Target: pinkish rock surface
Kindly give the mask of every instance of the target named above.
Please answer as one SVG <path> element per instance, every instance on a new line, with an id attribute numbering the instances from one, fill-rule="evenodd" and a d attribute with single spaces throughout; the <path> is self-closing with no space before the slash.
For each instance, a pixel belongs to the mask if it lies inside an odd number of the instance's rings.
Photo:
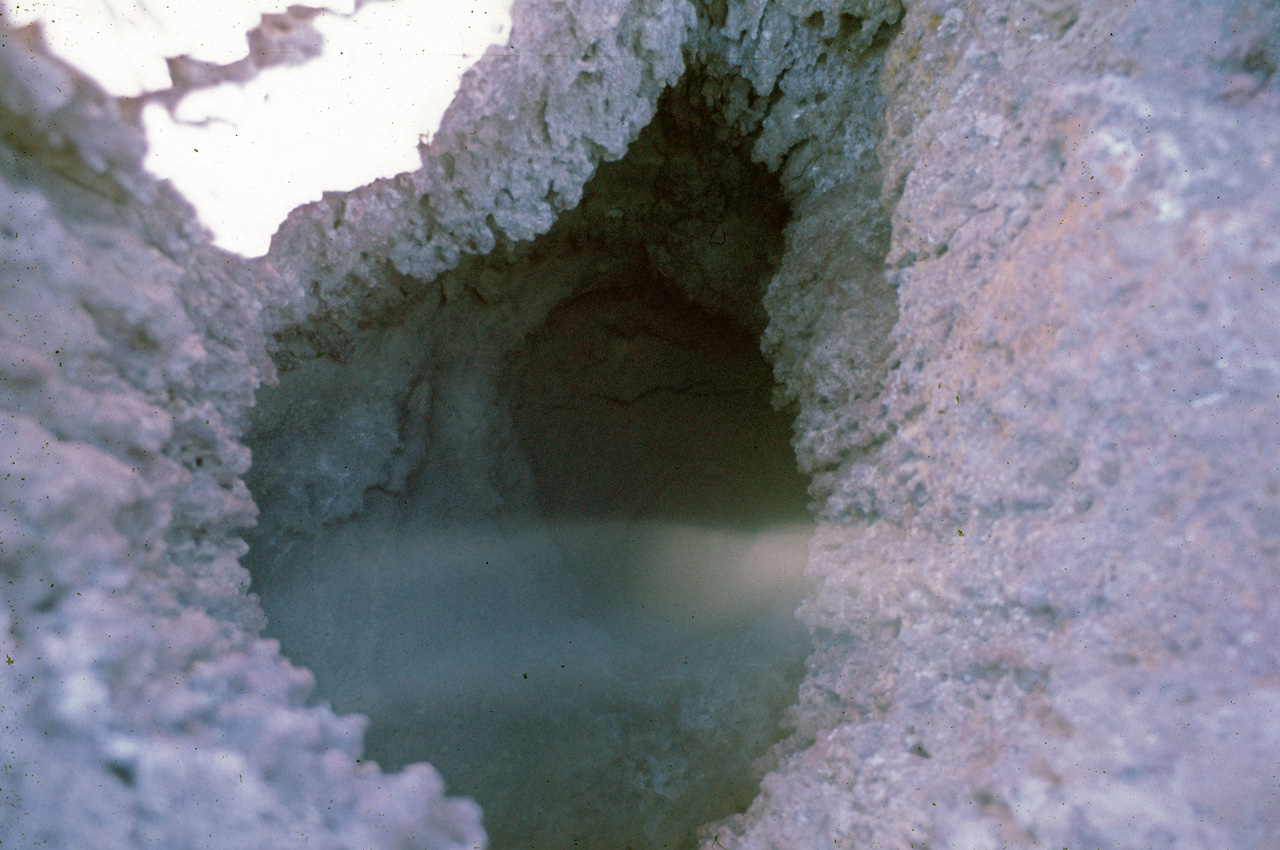
<path id="1" fill-rule="evenodd" d="M 33 30 L 0 32 L 0 652 L 0 844 L 6 847 L 451 848 L 551 846 L 875 848 L 1148 847 L 1260 850 L 1280 845 L 1280 235 L 1279 12 L 1268 2 L 1001 0 L 517 3 L 510 54 L 481 60 L 424 156 L 424 168 L 296 210 L 259 262 L 216 251 L 181 197 L 141 171 L 142 135 L 129 109 L 44 52 Z M 588 437 L 719 416 L 770 389 L 741 340 L 759 338 L 816 516 L 797 631 L 772 613 L 723 631 L 607 632 L 603 610 L 567 592 L 552 514 L 672 518 L 663 506 L 696 504 L 703 531 L 681 514 L 675 541 L 761 534 L 796 512 L 784 489 L 776 451 L 733 430 L 766 406 L 644 455 L 575 451 L 571 424 L 597 416 Z M 475 602 L 411 670 L 365 650 L 388 640 L 355 606 L 380 575 L 288 555 L 338 529 L 403 527 L 409 513 L 418 527 L 481 529 L 473 548 L 427 535 L 425 564 L 454 585 L 383 581 L 389 602 Z M 405 739 L 404 693 L 461 722 L 452 762 L 511 790 L 486 810 L 451 793 L 468 781 L 420 763 L 384 770 L 367 758 Z M 525 768 L 501 753 L 526 753 L 544 721 L 595 746 Z M 577 678 L 547 685 L 532 716 L 518 675 L 556 676 L 551 650 L 574 659 Z M 448 674 L 479 685 L 450 708 L 429 690 Z M 325 602 L 283 629 L 304 591 Z M 580 474 L 584 464 L 620 471 L 616 485 Z M 641 417 L 638 399 L 671 397 L 672 405 Z M 431 608 L 406 642 L 433 637 Z M 479 634 L 456 659 L 449 634 Z M 558 349 L 553 329 L 582 319 Z M 288 659 L 314 650 L 313 674 Z M 622 383 L 594 385 L 603 363 Z"/>

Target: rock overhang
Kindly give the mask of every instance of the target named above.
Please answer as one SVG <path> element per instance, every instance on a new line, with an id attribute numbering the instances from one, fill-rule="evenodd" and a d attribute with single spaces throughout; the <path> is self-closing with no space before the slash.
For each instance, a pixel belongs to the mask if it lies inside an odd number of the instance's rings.
<path id="1" fill-rule="evenodd" d="M 882 72 L 806 94 L 804 74 L 787 75 L 787 32 L 837 38 L 855 31 L 790 5 L 709 7 L 698 38 L 727 40 L 750 72 L 723 95 L 748 125 L 777 92 L 759 138 L 772 138 L 792 211 L 785 249 L 766 295 L 766 342 L 785 402 L 797 405 L 797 451 L 824 506 L 811 569 L 820 586 L 802 609 L 818 643 L 775 770 L 744 817 L 713 830 L 712 845 L 933 839 L 982 842 L 1178 836 L 1196 846 L 1269 841 L 1266 794 L 1206 792 L 1205 779 L 1233 789 L 1242 775 L 1213 765 L 1254 763 L 1275 752 L 1267 709 L 1276 656 L 1266 568 L 1273 534 L 1266 460 L 1269 370 L 1267 200 L 1249 188 L 1274 152 L 1274 97 L 1264 63 L 1249 59 L 1275 25 L 1262 5 L 1187 6 L 1205 39 L 1185 44 L 1167 9 L 910 3 Z M 531 236 L 575 201 L 596 152 L 622 155 L 615 134 L 575 143 L 554 111 L 549 135 L 571 154 L 523 177 L 480 168 L 470 150 L 439 166 L 462 183 L 423 206 L 409 177 L 322 204 L 324 215 L 301 212 L 279 238 L 278 264 L 241 269 L 153 210 L 182 208 L 155 188 L 147 209 L 104 205 L 99 179 L 34 136 L 7 172 L 34 211 L 13 228 L 27 265 L 13 276 L 62 300 L 20 314 L 30 339 L 54 339 L 39 315 L 79 316 L 80 291 L 128 289 L 120 278 L 77 276 L 58 255 L 118 261 L 139 279 L 175 281 L 196 347 L 124 333 L 155 306 L 88 315 L 90 348 L 12 349 L 13 457 L 41 488 L 13 500 L 15 593 L 10 612 L 16 707 L 28 693 L 43 701 L 20 714 L 18 761 L 85 767 L 109 749 L 147 783 L 130 787 L 112 769 L 102 811 L 118 813 L 161 788 L 177 770 L 125 724 L 131 713 L 209 753 L 209 730 L 236 729 L 228 758 L 259 739 L 247 764 L 269 778 L 299 767 L 351 792 L 331 831 L 381 842 L 357 814 L 363 804 L 396 811 L 402 838 L 422 829 L 475 841 L 464 809 L 435 808 L 438 788 L 419 771 L 380 796 L 359 771 L 349 728 L 300 703 L 306 682 L 251 637 L 261 624 L 247 600 L 235 532 L 250 516 L 239 440 L 255 381 L 271 372 L 265 345 L 282 365 L 334 349 L 369 315 L 346 310 L 363 300 L 369 281 L 428 280 L 469 251 L 484 252 L 496 227 Z M 616 79 L 653 99 L 606 115 L 643 116 L 688 59 L 661 36 L 695 18 L 620 6 L 587 10 L 575 32 L 625 32 L 650 48 L 662 84 L 623 68 Z M 86 797 L 70 779 L 41 793 L 21 785 L 26 810 L 6 826 L 67 843 L 105 838 L 89 821 L 52 822 L 53 801 Z M 295 718 L 297 734 L 253 732 L 224 696 L 245 680 L 261 690 L 260 717 Z M 823 121 L 834 92 L 859 92 L 883 108 L 830 112 L 872 116 L 871 133 Z M 163 635 L 90 650 L 87 637 L 136 620 L 139 610 Z M 470 205 L 489 179 L 545 199 L 529 207 Z M 191 751 L 174 812 L 222 775 Z M 182 834 L 177 821 L 114 814 L 91 821 L 132 824 L 120 837 Z M 270 780 L 287 819 L 308 810 L 317 789 Z M 238 804 L 218 834 L 263 835 L 273 830 Z M 1096 790 L 1103 769 L 1145 806 L 1133 813 Z M 147 714 L 157 670 L 194 671 Z M 1105 741 L 1163 730 L 1166 744 L 1116 750 Z M 73 410 L 40 405 L 87 385 L 100 393 Z M 71 742 L 54 754 L 38 745 L 37 727 Z M 1185 820 L 1194 797 L 1210 814 L 1207 827 Z M 808 143 L 786 145 L 794 128 L 816 127 Z M 103 487 L 54 469 L 92 470 Z M 1115 711 L 1114 693 L 1130 693 L 1134 711 Z M 1209 140 L 1238 153 L 1222 159 Z"/>

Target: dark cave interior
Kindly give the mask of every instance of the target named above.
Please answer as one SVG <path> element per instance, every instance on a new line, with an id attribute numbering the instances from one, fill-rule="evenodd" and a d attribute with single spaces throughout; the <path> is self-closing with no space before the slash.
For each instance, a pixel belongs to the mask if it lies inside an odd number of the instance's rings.
<path id="1" fill-rule="evenodd" d="M 749 146 L 706 105 L 707 81 L 692 75 L 662 100 L 659 113 L 622 160 L 601 166 L 580 203 L 540 239 L 472 258 L 397 309 L 386 309 L 309 362 L 284 362 L 280 387 L 263 393 L 248 441 L 256 460 L 248 481 L 263 513 L 246 560 L 274 636 L 291 659 L 316 673 L 316 699 L 369 717 L 365 754 L 388 770 L 426 760 L 441 770 L 451 791 L 480 801 L 492 847 L 691 848 L 697 826 L 742 810 L 755 794 L 759 762 L 779 737 L 811 644 L 793 613 L 801 596 L 811 517 L 790 441 L 790 413 L 772 408 L 773 376 L 758 341 L 766 319 L 760 300 L 782 250 L 788 208 L 775 177 L 749 159 Z M 379 426 L 394 436 L 381 472 L 338 510 L 333 497 L 289 478 L 299 458 L 344 469 L 363 461 L 377 467 Z M 392 412 L 375 416 L 353 398 L 381 385 Z M 390 366 L 388 352 L 405 352 L 403 368 Z"/>

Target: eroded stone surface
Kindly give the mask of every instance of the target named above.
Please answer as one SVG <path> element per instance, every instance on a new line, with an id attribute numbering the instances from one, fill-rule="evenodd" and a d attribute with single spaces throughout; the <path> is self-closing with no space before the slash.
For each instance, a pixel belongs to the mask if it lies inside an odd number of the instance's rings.
<path id="1" fill-rule="evenodd" d="M 1279 103 L 1270 79 L 1275 16 L 1256 4 L 991 4 L 912 3 L 879 80 L 886 105 L 879 155 L 893 221 L 886 276 L 896 289 L 898 314 L 879 413 L 859 423 L 879 447 L 869 455 L 843 449 L 814 471 L 832 487 L 811 568 L 821 587 L 801 609 L 819 645 L 792 719 L 798 729 L 746 817 L 707 830 L 708 846 L 891 846 L 980 848 L 1018 846 L 1268 846 L 1276 841 L 1274 772 L 1277 663 L 1275 551 L 1269 526 L 1276 474 L 1265 448 L 1275 441 L 1275 206 L 1272 178 Z M 832 445 L 838 425 L 799 438 Z M 829 349 L 813 346 L 809 370 L 829 364 Z M 809 389 L 800 402 L 821 410 L 826 398 Z"/>
<path id="2" fill-rule="evenodd" d="M 240 534 L 253 517 L 242 439 L 255 389 L 274 369 L 334 369 L 369 332 L 397 353 L 399 316 L 479 293 L 474 316 L 509 329 L 502 288 L 537 286 L 536 258 L 519 247 L 576 204 L 599 162 L 620 158 L 689 63 L 701 69 L 704 97 L 780 176 L 792 214 L 764 303 L 780 401 L 797 406 L 796 455 L 822 505 L 809 571 L 818 588 L 800 608 L 816 649 L 757 798 L 743 815 L 705 828 L 705 847 L 1275 846 L 1280 594 L 1278 587 L 1276 273 L 1277 13 L 1261 1 L 797 3 L 590 3 L 517 6 L 513 59 L 489 61 L 471 77 L 421 171 L 297 211 L 264 262 L 248 266 L 210 249 L 181 201 L 139 173 L 138 131 L 101 92 L 42 55 L 29 33 L 4 34 L 4 154 L 3 503 L 5 773 L 0 835 L 17 846 L 414 846 L 473 847 L 483 841 L 474 809 L 443 797 L 438 777 L 422 767 L 389 777 L 359 765 L 359 722 L 304 705 L 310 679 L 259 637 L 262 613 L 247 592 Z M 453 379 L 339 388 L 382 412 L 374 476 L 302 469 L 323 497 L 296 502 L 299 525 L 358 509 L 365 486 L 418 472 L 476 482 L 472 472 L 511 469 L 506 445 L 486 443 L 483 397 L 460 392 L 468 364 L 441 345 L 394 369 Z M 471 402 L 478 428 L 470 466 L 411 450 L 427 412 Z M 533 329 L 570 288 L 534 300 L 517 323 Z M 689 295 L 715 300 L 715 290 L 691 279 Z"/>

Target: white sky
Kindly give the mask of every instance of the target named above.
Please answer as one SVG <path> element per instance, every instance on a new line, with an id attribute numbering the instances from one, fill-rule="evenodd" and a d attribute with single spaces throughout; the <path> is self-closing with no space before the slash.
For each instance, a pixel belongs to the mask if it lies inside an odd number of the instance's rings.
<path id="1" fill-rule="evenodd" d="M 195 92 L 180 103 L 173 118 L 160 106 L 147 106 L 143 118 L 149 141 L 148 170 L 172 181 L 196 207 L 220 246 L 251 257 L 265 253 L 272 235 L 289 211 L 330 191 L 346 191 L 380 178 L 419 168 L 418 137 L 434 133 L 463 73 L 492 43 L 504 44 L 510 31 L 510 0 L 399 0 L 370 3 L 353 15 L 354 0 L 312 0 L 307 4 L 334 10 L 313 21 L 326 38 L 322 57 L 300 66 L 268 68 L 246 86 L 232 84 Z M 165 57 L 185 54 L 204 61 L 230 63 L 248 55 L 245 33 L 266 13 L 280 13 L 296 0 L 6 0 L 6 16 L 17 25 L 41 19 L 51 48 L 116 95 L 129 96 L 170 86 Z"/>

